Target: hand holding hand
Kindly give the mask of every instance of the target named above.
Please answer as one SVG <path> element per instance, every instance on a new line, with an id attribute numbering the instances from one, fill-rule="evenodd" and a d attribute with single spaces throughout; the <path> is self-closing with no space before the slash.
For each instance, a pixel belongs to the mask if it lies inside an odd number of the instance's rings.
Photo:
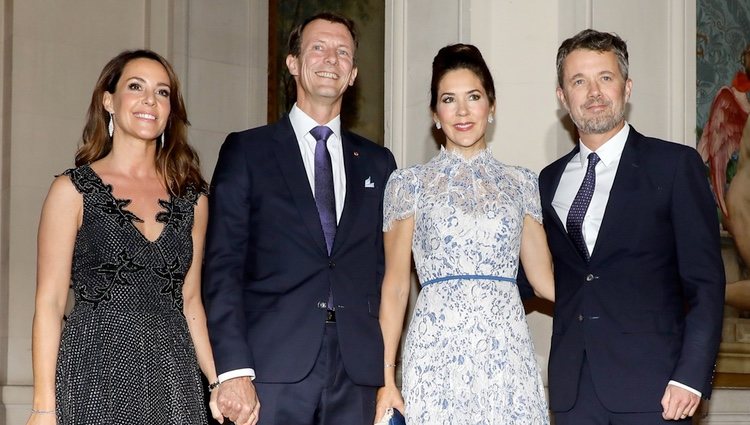
<path id="1" fill-rule="evenodd" d="M 213 392 L 217 393 L 217 401 L 218 407 L 222 415 L 233 421 L 237 425 L 255 425 L 258 421 L 260 405 L 255 389 L 249 377 L 239 377 L 225 381 Z"/>
<path id="2" fill-rule="evenodd" d="M 209 407 L 211 415 L 215 420 L 221 424 L 225 423 L 224 422 L 224 417 L 221 412 L 218 406 L 218 386 L 212 391 L 210 392 Z"/>

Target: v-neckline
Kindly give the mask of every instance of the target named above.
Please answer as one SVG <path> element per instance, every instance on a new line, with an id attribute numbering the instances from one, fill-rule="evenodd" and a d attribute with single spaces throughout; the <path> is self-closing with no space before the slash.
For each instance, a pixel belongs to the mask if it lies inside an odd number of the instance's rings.
<path id="1" fill-rule="evenodd" d="M 146 222 L 126 207 L 132 203 L 132 199 L 118 198 L 114 195 L 113 185 L 105 182 L 97 172 L 89 164 L 87 166 L 93 175 L 106 190 L 112 200 L 118 205 L 118 209 L 126 212 L 136 220 L 144 223 Z M 150 240 L 135 224 L 133 220 L 128 217 L 126 217 L 130 226 L 145 242 L 152 245 L 158 243 L 164 234 L 169 223 L 162 223 L 162 227 L 155 240 Z M 160 211 L 155 214 L 154 219 L 155 223 L 159 223 L 158 218 L 160 213 L 167 212 L 163 207 L 162 203 L 169 203 L 173 202 L 173 198 L 170 193 L 168 200 L 157 198 L 157 203 L 160 207 Z M 122 203 L 123 207 L 119 207 L 120 203 Z"/>

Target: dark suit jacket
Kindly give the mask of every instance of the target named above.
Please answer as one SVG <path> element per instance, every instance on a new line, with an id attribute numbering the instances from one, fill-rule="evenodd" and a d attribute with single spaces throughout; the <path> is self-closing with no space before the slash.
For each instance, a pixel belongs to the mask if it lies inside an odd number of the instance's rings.
<path id="1" fill-rule="evenodd" d="M 669 380 L 675 380 L 702 392 L 705 398 L 710 395 L 712 375 L 721 334 L 725 280 L 720 250 L 719 229 L 715 204 L 709 189 L 702 162 L 693 148 L 640 135 L 632 126 L 622 155 L 590 262 L 586 262 L 575 248 L 552 204 L 562 173 L 572 156 L 578 154 L 578 147 L 540 172 L 540 191 L 545 227 L 554 262 L 556 297 L 549 368 L 550 407 L 555 411 L 567 411 L 575 403 L 580 369 L 585 354 L 590 367 L 597 394 L 608 409 L 618 412 L 661 411 L 660 401 Z"/>
<path id="2" fill-rule="evenodd" d="M 287 383 L 302 380 L 311 369 L 321 346 L 326 317 L 325 304 L 331 286 L 337 310 L 337 329 L 344 366 L 351 379 L 359 385 L 379 386 L 383 384 L 383 344 L 378 318 L 384 263 L 382 236 L 382 199 L 387 179 L 396 166 L 392 155 L 388 150 L 345 130 L 342 138 L 346 178 L 346 199 L 330 257 L 327 250 L 318 214 L 297 141 L 288 116 L 277 123 L 229 135 L 221 149 L 211 184 L 210 202 L 203 285 L 209 332 L 218 374 L 241 368 L 255 368 L 257 382 Z"/>

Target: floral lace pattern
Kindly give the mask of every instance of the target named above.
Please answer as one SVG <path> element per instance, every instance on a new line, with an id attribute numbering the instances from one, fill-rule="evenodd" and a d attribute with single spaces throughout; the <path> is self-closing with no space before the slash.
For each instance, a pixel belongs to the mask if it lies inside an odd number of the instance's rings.
<path id="1" fill-rule="evenodd" d="M 384 231 L 388 230 L 396 220 L 414 217 L 413 254 L 420 282 L 439 280 L 422 288 L 408 330 L 403 353 L 403 393 L 406 403 L 406 421 L 412 424 L 509 424 L 526 425 L 549 424 L 549 419 L 544 390 L 519 294 L 513 280 L 517 274 L 522 226 L 526 214 L 541 223 L 541 211 L 537 179 L 534 173 L 524 168 L 504 165 L 494 159 L 487 148 L 469 160 L 444 149 L 428 163 L 394 171 L 386 188 L 384 204 Z"/>

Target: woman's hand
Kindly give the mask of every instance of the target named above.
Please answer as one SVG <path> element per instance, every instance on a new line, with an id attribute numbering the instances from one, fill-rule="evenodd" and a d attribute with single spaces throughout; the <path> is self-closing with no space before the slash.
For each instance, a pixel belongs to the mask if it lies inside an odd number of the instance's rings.
<path id="1" fill-rule="evenodd" d="M 376 407 L 375 422 L 378 422 L 383 416 L 388 408 L 394 408 L 403 413 L 405 409 L 404 401 L 398 388 L 394 385 L 387 385 L 378 389 L 376 399 Z"/>
<path id="2" fill-rule="evenodd" d="M 33 413 L 33 411 L 25 425 L 57 425 L 56 417 L 56 413 Z"/>
<path id="3" fill-rule="evenodd" d="M 224 422 L 224 417 L 221 412 L 218 406 L 217 400 L 218 396 L 218 392 L 215 387 L 214 390 L 210 392 L 209 407 L 211 415 L 216 421 L 223 424 Z"/>

